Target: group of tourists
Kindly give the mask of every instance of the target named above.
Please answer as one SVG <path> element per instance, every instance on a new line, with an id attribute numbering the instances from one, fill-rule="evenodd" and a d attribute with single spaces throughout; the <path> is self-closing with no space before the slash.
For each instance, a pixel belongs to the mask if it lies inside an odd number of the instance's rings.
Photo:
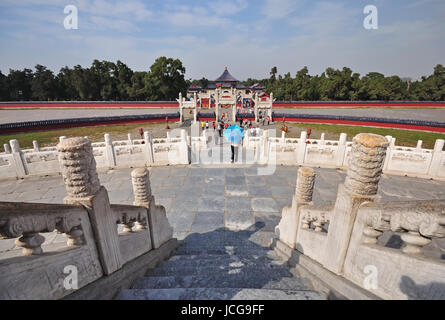
<path id="1" fill-rule="evenodd" d="M 220 118 L 216 121 L 201 121 L 200 124 L 203 131 L 208 130 L 212 128 L 215 133 L 215 138 L 217 143 L 220 144 L 219 142 L 223 136 L 224 132 L 230 125 L 229 120 L 225 114 L 222 114 Z M 259 126 L 254 124 L 252 120 L 240 119 L 239 122 L 239 126 L 244 129 L 244 134 L 252 137 L 256 137 L 261 136 L 261 130 Z M 232 140 L 231 145 L 232 156 L 231 160 L 233 164 L 236 160 L 237 162 L 237 157 L 239 146 L 242 142 L 242 140 L 235 143 Z M 264 126 L 266 120 L 268 125 L 270 124 L 270 116 L 264 117 L 261 116 L 260 120 L 262 120 Z"/>
<path id="2" fill-rule="evenodd" d="M 212 127 L 214 131 L 218 130 L 220 138 L 221 137 L 222 137 L 223 130 L 227 128 L 229 125 L 229 123 L 222 120 L 221 120 L 217 122 L 213 121 L 211 124 Z M 204 132 L 204 130 L 209 130 L 210 128 L 210 123 L 207 121 L 201 121 L 201 128 Z"/>

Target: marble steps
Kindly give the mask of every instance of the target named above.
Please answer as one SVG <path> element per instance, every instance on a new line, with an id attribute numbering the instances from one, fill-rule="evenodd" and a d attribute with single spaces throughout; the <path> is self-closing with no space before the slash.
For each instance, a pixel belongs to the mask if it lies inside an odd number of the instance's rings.
<path id="1" fill-rule="evenodd" d="M 242 257 L 230 255 L 213 255 L 213 259 L 207 256 L 202 258 L 200 256 L 196 256 L 196 258 L 184 259 L 171 259 L 162 263 L 159 268 L 170 268 L 193 267 L 197 268 L 200 267 L 210 267 L 214 266 L 239 268 L 258 267 L 270 268 L 285 267 L 288 265 L 285 261 L 273 260 L 269 259 L 266 257 L 246 256 Z"/>
<path id="2" fill-rule="evenodd" d="M 194 239 L 200 241 L 186 242 L 171 257 L 156 268 L 148 271 L 145 276 L 135 281 L 130 289 L 122 291 L 117 298 L 123 300 L 323 300 L 327 298 L 324 294 L 314 291 L 309 280 L 305 278 L 296 276 L 287 266 L 286 262 L 281 260 L 269 248 L 260 246 L 248 241 L 243 241 L 247 233 L 237 234 L 214 234 L 206 237 L 207 242 L 202 239 Z M 214 246 L 215 243 L 219 243 L 223 240 L 240 244 L 236 246 Z M 198 246 L 199 242 L 203 246 Z"/>
<path id="3" fill-rule="evenodd" d="M 145 277 L 139 279 L 133 284 L 132 289 L 163 289 L 186 288 L 244 288 L 259 289 L 282 290 L 311 290 L 311 284 L 306 278 L 287 277 L 283 277 L 275 279 L 269 279 L 262 274 L 253 272 L 244 274 L 223 274 L 217 273 L 208 275 L 205 277 L 194 275 L 157 276 Z"/>
<path id="4" fill-rule="evenodd" d="M 153 269 L 147 271 L 146 276 L 171 276 L 180 275 L 184 276 L 188 275 L 197 276 L 206 276 L 216 274 L 236 274 L 245 275 L 251 273 L 262 274 L 273 280 L 277 280 L 283 277 L 294 277 L 290 270 L 284 267 L 274 267 L 254 266 L 245 267 L 227 266 L 206 266 L 202 267 L 190 266 L 183 266 L 163 267 L 162 264 L 159 268 Z"/>
<path id="5" fill-rule="evenodd" d="M 177 288 L 173 289 L 135 289 L 123 290 L 116 299 L 123 300 L 324 300 L 327 298 L 323 294 L 315 291 L 299 290 L 280 290 L 262 289 L 240 288 Z"/>
<path id="6" fill-rule="evenodd" d="M 179 261 L 177 260 L 185 261 L 194 260 L 192 261 L 201 260 L 210 260 L 215 261 L 215 259 L 229 259 L 243 261 L 256 261 L 260 263 L 274 260 L 278 261 L 279 259 L 275 252 L 270 250 L 269 251 L 263 250 L 247 251 L 241 254 L 229 251 L 218 253 L 204 253 L 204 252 L 192 254 L 176 254 L 172 255 L 168 261 Z"/>
<path id="7" fill-rule="evenodd" d="M 237 255 L 274 255 L 275 253 L 268 248 L 264 247 L 256 246 L 246 246 L 242 247 L 226 246 L 204 247 L 206 248 L 195 246 L 181 246 L 176 250 L 174 254 L 175 256 L 182 255 L 210 255 L 217 254 L 224 255 L 222 254 Z"/>

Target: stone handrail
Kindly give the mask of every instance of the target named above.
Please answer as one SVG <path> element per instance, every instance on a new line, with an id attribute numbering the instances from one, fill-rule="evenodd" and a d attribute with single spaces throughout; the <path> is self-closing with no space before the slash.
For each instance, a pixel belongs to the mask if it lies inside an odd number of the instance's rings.
<path id="1" fill-rule="evenodd" d="M 4 240 L 17 238 L 16 244 L 24 249 L 20 257 L 16 249 L 0 257 L 0 288 L 0 299 L 58 299 L 70 294 L 76 289 L 83 287 L 105 275 L 110 275 L 121 269 L 129 262 L 161 246 L 172 238 L 173 230 L 167 220 L 164 207 L 156 205 L 151 190 L 146 168 L 133 170 L 131 177 L 134 191 L 134 206 L 110 204 L 107 191 L 100 183 L 96 169 L 96 164 L 92 146 L 89 140 L 85 138 L 61 139 L 57 147 L 60 166 L 67 194 L 64 200 L 65 204 L 0 203 L 0 234 Z M 55 250 L 47 250 L 43 245 L 45 238 L 40 234 L 55 231 L 66 234 L 68 244 L 62 248 L 59 244 Z M 66 269 L 75 269 L 79 280 L 75 287 L 67 286 L 64 281 Z M 123 225 L 123 232 L 118 233 L 118 225 Z"/>
<path id="2" fill-rule="evenodd" d="M 87 213 L 82 206 L 50 204 L 40 204 L 0 202 L 0 234 L 3 239 L 18 238 L 16 244 L 23 248 L 23 255 L 28 256 L 42 254 L 43 252 L 41 246 L 45 239 L 40 233 L 52 232 L 56 230 L 60 233 L 67 235 L 67 245 L 71 247 L 83 245 L 85 243 L 82 229 L 82 215 Z"/>
<path id="3" fill-rule="evenodd" d="M 283 209 L 282 218 L 275 232 L 278 241 L 276 247 L 277 252 L 289 256 L 289 252 L 293 250 L 318 263 L 326 270 L 341 277 L 381 298 L 390 299 L 445 297 L 445 291 L 439 289 L 444 287 L 445 268 L 444 257 L 424 250 L 436 240 L 445 238 L 445 200 L 379 203 L 380 198 L 377 196 L 378 184 L 385 162 L 389 141 L 383 137 L 370 134 L 360 134 L 354 138 L 349 160 L 348 172 L 344 183 L 339 185 L 336 201 L 334 205 L 317 206 L 311 205 L 314 171 L 304 167 L 299 170 L 296 190 L 292 205 Z M 385 232 L 396 232 L 401 234 L 402 245 L 400 249 L 386 247 L 381 244 L 379 239 Z M 375 270 L 375 280 L 379 285 L 369 286 L 368 270 Z"/>
<path id="4" fill-rule="evenodd" d="M 363 232 L 363 243 L 370 244 L 377 244 L 377 240 L 385 231 L 402 232 L 401 238 L 405 244 L 402 250 L 403 253 L 410 254 L 422 254 L 422 248 L 430 243 L 433 238 L 445 238 L 445 200 L 432 200 L 430 201 L 416 201 L 396 202 L 381 204 L 372 203 L 363 205 L 359 210 L 364 217 L 366 226 Z"/>
<path id="5" fill-rule="evenodd" d="M 443 249 L 437 241 L 445 238 L 445 200 L 436 201 L 418 201 L 387 203 L 383 204 L 375 203 L 363 204 L 359 209 L 352 233 L 343 269 L 343 277 L 385 299 L 445 299 L 444 285 L 445 267 Z M 400 245 L 396 246 L 383 244 L 380 240 L 388 231 L 394 239 L 400 237 L 401 241 Z M 366 270 L 373 270 L 374 277 L 373 282 L 374 286 L 370 286 Z"/>
<path id="6" fill-rule="evenodd" d="M 67 270 L 72 271 L 74 266 L 79 274 L 77 288 L 83 287 L 103 276 L 100 258 L 96 245 L 92 226 L 86 209 L 79 205 L 65 205 L 14 203 L 0 203 L 0 234 L 4 239 L 17 238 L 15 242 L 18 246 L 23 248 L 21 257 L 16 249 L 0 259 L 0 288 L 0 299 L 57 299 L 71 293 L 73 288 L 66 286 L 63 279 L 67 277 Z M 49 246 L 41 248 L 46 238 L 39 233 L 51 232 L 55 230 L 64 234 L 67 238 L 66 245 Z"/>

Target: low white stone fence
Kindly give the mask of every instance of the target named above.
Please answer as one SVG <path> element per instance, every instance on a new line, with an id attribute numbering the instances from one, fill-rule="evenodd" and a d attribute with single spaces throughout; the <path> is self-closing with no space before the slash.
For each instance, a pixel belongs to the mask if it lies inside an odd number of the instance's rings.
<path id="1" fill-rule="evenodd" d="M 352 148 L 352 142 L 347 142 L 347 135 L 342 133 L 339 140 L 325 140 L 323 133 L 321 139 L 307 139 L 307 133 L 302 131 L 300 139 L 286 138 L 284 131 L 281 138 L 270 138 L 266 129 L 261 137 L 254 138 L 254 142 L 251 142 L 252 138 L 248 138 L 248 147 L 256 146 L 270 151 L 266 154 L 272 155 L 277 164 L 347 169 Z M 422 141 L 418 141 L 417 148 L 402 147 L 395 145 L 395 138 L 388 136 L 386 138 L 390 144 L 384 160 L 383 173 L 389 174 L 431 179 L 445 180 L 445 162 L 444 139 L 437 139 L 433 150 L 422 148 Z M 265 163 L 272 159 L 264 159 Z"/>
<path id="2" fill-rule="evenodd" d="M 339 185 L 335 205 L 315 206 L 311 203 L 315 176 L 314 169 L 304 167 L 299 170 L 295 195 L 291 206 L 283 209 L 282 218 L 276 229 L 276 251 L 281 254 L 290 257 L 293 251 L 298 253 L 300 263 L 320 277 L 329 285 L 348 298 L 364 298 L 352 293 L 354 286 L 383 299 L 445 299 L 445 261 L 439 240 L 445 238 L 445 200 L 380 203 L 377 194 L 378 184 L 385 162 L 389 142 L 384 137 L 367 134 L 362 134 L 355 137 L 350 156 L 351 162 L 344 184 Z M 399 248 L 388 246 L 379 238 L 386 232 L 392 232 L 392 236 L 400 237 L 402 244 Z M 340 281 L 332 279 L 329 272 L 349 281 L 352 285 L 346 285 Z M 327 272 L 316 271 L 318 263 Z"/>
<path id="3" fill-rule="evenodd" d="M 105 142 L 92 143 L 93 148 L 93 152 L 98 168 L 116 168 L 170 165 L 189 164 L 188 139 L 186 130 L 182 130 L 180 138 L 152 139 L 150 132 L 144 132 L 144 139 L 133 139 L 128 134 L 128 140 L 120 141 L 112 141 L 110 134 L 104 134 Z M 57 152 L 56 147 L 40 148 L 37 141 L 33 142 L 35 148 L 22 150 L 17 140 L 11 140 L 10 145 L 4 144 L 5 152 L 0 153 L 0 179 L 14 178 L 12 177 L 22 178 L 29 175 L 40 175 L 51 174 L 60 172 L 60 167 L 57 158 Z M 60 137 L 61 141 L 67 137 Z"/>
<path id="4" fill-rule="evenodd" d="M 179 130 L 174 138 L 171 133 L 167 131 L 167 137 L 162 139 L 152 139 L 150 133 L 146 132 L 143 139 L 132 139 L 129 134 L 128 140 L 118 141 L 112 141 L 110 136 L 106 133 L 104 142 L 93 143 L 93 150 L 98 168 L 114 168 L 173 165 L 182 165 L 199 162 L 199 154 L 214 148 L 217 134 L 213 129 L 201 131 L 198 124 L 190 137 L 185 129 Z M 283 131 L 281 137 L 274 137 L 275 130 L 260 130 L 259 136 L 251 136 L 248 130 L 239 153 L 249 154 L 251 161 L 245 164 L 268 164 L 304 166 L 347 169 L 352 146 L 352 142 L 347 142 L 347 134 L 341 133 L 339 140 L 325 140 L 323 133 L 321 139 L 307 139 L 307 134 L 304 130 L 299 138 L 287 138 Z M 388 136 L 389 145 L 384 162 L 383 173 L 428 179 L 445 180 L 445 162 L 444 139 L 437 139 L 433 150 L 422 148 L 422 141 L 418 141 L 417 148 L 396 146 L 395 138 Z M 0 153 L 0 179 L 4 179 L 16 177 L 20 178 L 30 175 L 40 175 L 60 172 L 55 147 L 39 148 L 38 143 L 34 140 L 34 149 L 21 150 L 17 140 L 11 140 L 9 145 L 4 145 L 5 152 Z"/>
<path id="5" fill-rule="evenodd" d="M 164 206 L 155 206 L 146 169 L 135 169 L 131 176 L 134 192 L 134 206 L 110 205 L 107 191 L 99 182 L 91 143 L 85 138 L 63 139 L 58 145 L 58 157 L 67 194 L 63 204 L 0 203 L 0 239 L 16 239 L 16 245 L 23 248 L 21 256 L 17 250 L 10 251 L 0 257 L 0 299 L 60 299 L 105 276 L 109 276 L 120 270 L 128 263 L 160 247 L 172 238 L 173 230 L 167 220 Z M 63 233 L 67 238 L 66 244 L 54 247 L 44 246 L 45 238 L 41 233 L 54 232 Z M 118 234 L 118 225 L 123 225 L 123 231 Z"/>

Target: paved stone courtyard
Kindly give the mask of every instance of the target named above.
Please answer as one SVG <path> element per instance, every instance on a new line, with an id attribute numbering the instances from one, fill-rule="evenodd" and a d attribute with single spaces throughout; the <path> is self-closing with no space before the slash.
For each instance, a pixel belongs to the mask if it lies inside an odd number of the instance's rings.
<path id="1" fill-rule="evenodd" d="M 291 204 L 296 181 L 298 167 L 282 166 L 277 167 L 274 175 L 266 176 L 258 176 L 256 167 L 236 167 L 232 166 L 213 168 L 203 168 L 188 166 L 180 167 L 158 167 L 150 169 L 152 191 L 158 204 L 163 205 L 166 209 L 168 218 L 175 231 L 174 237 L 182 239 L 193 233 L 203 233 L 226 228 L 237 230 L 251 227 L 256 233 L 257 240 L 266 245 L 276 225 L 279 221 L 283 207 Z M 0 181 L 0 201 L 32 202 L 39 203 L 62 203 L 66 193 L 61 176 L 51 176 L 49 177 L 33 177 L 22 180 L 8 180 Z M 380 184 L 379 193 L 384 201 L 423 200 L 445 198 L 445 182 L 394 176 L 383 175 Z M 118 204 L 133 204 L 133 194 L 130 174 L 133 169 L 123 169 L 101 172 L 99 175 L 101 182 L 108 190 L 111 203 Z M 335 200 L 338 184 L 344 182 L 345 172 L 333 169 L 315 169 L 317 173 L 314 194 L 314 204 L 326 204 Z M 0 241 L 0 253 L 15 248 L 13 239 Z M 67 241 L 63 235 L 46 235 L 47 243 Z"/>

